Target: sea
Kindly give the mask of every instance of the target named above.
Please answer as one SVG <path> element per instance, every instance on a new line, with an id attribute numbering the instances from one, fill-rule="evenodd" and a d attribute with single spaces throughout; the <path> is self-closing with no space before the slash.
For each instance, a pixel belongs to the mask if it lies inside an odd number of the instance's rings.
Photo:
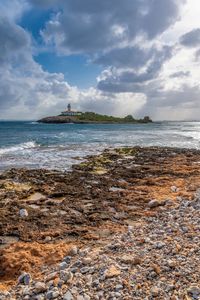
<path id="1" fill-rule="evenodd" d="M 39 168 L 63 170 L 69 170 L 73 164 L 80 163 L 86 156 L 97 154 L 107 148 L 130 146 L 166 146 L 184 148 L 191 148 L 200 149 L 200 122 L 157 122 L 146 124 L 43 124 L 32 121 L 0 121 L 0 172 L 12 168 Z"/>

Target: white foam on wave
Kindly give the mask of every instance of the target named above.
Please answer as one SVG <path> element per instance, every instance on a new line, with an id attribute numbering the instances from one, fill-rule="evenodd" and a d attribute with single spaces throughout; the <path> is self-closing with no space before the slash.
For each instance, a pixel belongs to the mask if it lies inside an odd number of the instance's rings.
<path id="1" fill-rule="evenodd" d="M 5 148 L 1 148 L 0 151 L 0 155 L 3 155 L 8 153 L 22 151 L 24 150 L 34 148 L 39 146 L 33 141 L 29 141 L 29 142 L 22 143 L 17 145 Z"/>

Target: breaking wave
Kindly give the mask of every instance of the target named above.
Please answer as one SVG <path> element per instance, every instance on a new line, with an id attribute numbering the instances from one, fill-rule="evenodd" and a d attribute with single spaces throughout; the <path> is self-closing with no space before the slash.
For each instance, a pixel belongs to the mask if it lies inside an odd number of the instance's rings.
<path id="1" fill-rule="evenodd" d="M 34 148 L 39 146 L 39 145 L 32 141 L 23 143 L 13 146 L 5 148 L 0 148 L 0 155 L 6 154 L 8 153 L 22 151 L 28 149 Z"/>

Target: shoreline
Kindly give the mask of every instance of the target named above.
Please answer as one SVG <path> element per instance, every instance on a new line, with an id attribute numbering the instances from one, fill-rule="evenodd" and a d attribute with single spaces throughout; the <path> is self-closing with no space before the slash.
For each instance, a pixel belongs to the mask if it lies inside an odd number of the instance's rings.
<path id="1" fill-rule="evenodd" d="M 169 217 L 168 211 L 177 215 L 178 220 L 184 224 L 180 212 L 183 203 L 196 203 L 198 199 L 195 195 L 199 188 L 200 176 L 200 151 L 193 149 L 158 147 L 126 147 L 104 150 L 101 155 L 89 156 L 84 162 L 73 166 L 71 171 L 67 172 L 36 169 L 11 169 L 0 174 L 0 210 L 1 216 L 0 237 L 1 241 L 0 250 L 0 261 L 3 267 L 0 279 L 0 289 L 8 289 L 13 285 L 12 291 L 16 294 L 17 288 L 22 292 L 20 287 L 14 288 L 16 282 L 22 271 L 30 273 L 33 279 L 30 289 L 35 286 L 34 280 L 41 280 L 51 270 L 57 272 L 56 278 L 59 277 L 58 265 L 66 254 L 75 246 L 79 249 L 72 260 L 79 259 L 85 267 L 81 254 L 87 247 L 91 249 L 86 256 L 90 256 L 95 263 L 93 267 L 103 264 L 103 257 L 107 254 L 110 267 L 114 264 L 114 274 L 106 282 L 110 284 L 121 280 L 132 281 L 133 272 L 137 272 L 142 279 L 134 279 L 141 288 L 131 287 L 131 293 L 126 285 L 120 291 L 122 299 L 134 299 L 143 299 L 152 293 L 151 289 L 157 287 L 162 298 L 166 296 L 166 291 L 158 286 L 156 282 L 166 275 L 165 271 L 156 272 L 152 266 L 147 267 L 144 262 L 148 260 L 148 251 L 157 255 L 157 251 L 150 242 L 141 242 L 152 235 L 152 242 L 156 233 L 157 218 L 160 222 Z M 168 242 L 167 231 L 162 238 L 169 249 L 177 241 L 186 252 L 189 243 L 196 249 L 195 243 L 199 245 L 199 233 L 194 240 L 186 236 L 181 237 L 180 233 L 172 234 Z M 127 257 L 127 262 L 121 262 L 115 250 L 106 250 L 109 245 L 117 243 L 126 248 L 119 251 L 120 255 L 131 255 L 137 258 L 140 251 L 138 263 L 134 264 Z M 148 287 L 144 285 L 143 271 L 153 269 L 157 276 L 146 280 Z M 189 230 L 190 235 L 194 236 L 195 220 L 190 219 L 190 212 L 186 210 L 185 215 L 188 219 L 187 228 L 190 223 L 194 223 Z M 72 289 L 73 281 L 76 282 L 76 271 L 74 279 L 63 284 L 62 293 Z M 170 290 L 171 296 L 176 295 L 176 290 L 184 295 L 183 283 L 179 288 L 174 281 L 175 289 Z M 166 260 L 173 259 L 178 263 L 178 256 L 169 258 L 164 246 L 159 255 L 166 255 Z M 98 299 L 93 297 L 95 288 L 88 287 L 85 294 L 90 293 L 90 299 Z M 198 280 L 194 278 L 196 264 L 190 274 L 194 284 L 199 284 Z M 93 273 L 82 273 L 77 270 L 82 280 Z M 92 257 L 96 251 L 100 251 L 99 261 Z M 172 267 L 171 275 L 175 281 L 176 267 Z M 41 268 L 45 264 L 47 269 L 42 276 Z M 38 293 L 45 298 L 47 291 Z M 154 264 L 159 265 L 159 260 L 156 256 Z M 184 276 L 179 277 L 179 281 L 184 283 Z M 91 267 L 92 263 L 89 259 L 87 267 Z M 195 215 L 199 215 L 199 210 L 194 210 Z M 110 288 L 111 292 L 117 293 L 114 288 Z M 199 259 L 194 253 L 197 265 Z M 123 271 L 124 267 L 128 267 L 128 272 Z M 152 223 L 152 233 L 148 226 Z M 165 228 L 161 226 L 160 230 L 165 232 Z M 152 200 L 156 200 L 155 204 L 150 204 Z M 138 249 L 135 253 L 132 245 Z M 50 257 L 53 251 L 55 258 Z M 140 237 L 141 245 L 137 244 Z M 55 283 L 55 289 L 59 289 Z"/>

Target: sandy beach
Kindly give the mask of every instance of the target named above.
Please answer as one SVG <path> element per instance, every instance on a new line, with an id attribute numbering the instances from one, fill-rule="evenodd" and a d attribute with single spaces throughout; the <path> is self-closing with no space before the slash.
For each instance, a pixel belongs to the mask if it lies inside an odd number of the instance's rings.
<path id="1" fill-rule="evenodd" d="M 70 172 L 42 170 L 12 169 L 0 175 L 0 214 L 1 219 L 0 232 L 0 262 L 1 266 L 0 281 L 0 299 L 131 299 L 199 299 L 199 253 L 200 239 L 199 235 L 200 197 L 199 187 L 200 177 L 200 151 L 186 149 L 150 147 L 146 148 L 135 147 L 105 150 L 101 155 L 88 157 L 84 162 L 74 166 Z"/>

